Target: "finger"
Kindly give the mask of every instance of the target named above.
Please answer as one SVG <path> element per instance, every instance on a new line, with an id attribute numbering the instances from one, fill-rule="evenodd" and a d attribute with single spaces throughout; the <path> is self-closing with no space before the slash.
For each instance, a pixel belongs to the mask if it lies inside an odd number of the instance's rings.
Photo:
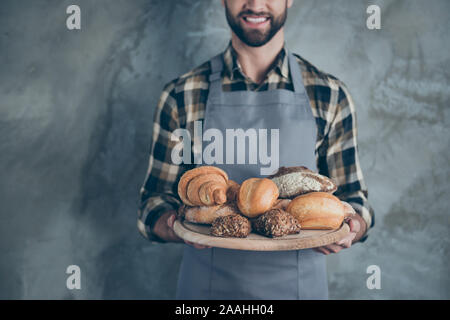
<path id="1" fill-rule="evenodd" d="M 184 240 L 177 235 L 172 229 L 168 229 L 168 234 L 170 238 L 171 241 L 176 242 L 183 242 Z"/>
<path id="2" fill-rule="evenodd" d="M 352 244 L 352 240 L 351 239 L 347 239 L 347 240 L 342 242 L 341 240 L 338 244 L 344 248 L 350 248 Z"/>
<path id="3" fill-rule="evenodd" d="M 337 244 L 342 246 L 346 248 L 348 248 L 350 243 L 351 246 L 351 244 L 353 239 L 349 237 L 349 238 L 341 240 L 342 241 L 337 242 Z"/>
<path id="4" fill-rule="evenodd" d="M 315 250 L 326 255 L 330 255 L 328 254 L 332 253 L 323 247 L 317 247 L 319 248 L 315 248 Z"/>
<path id="5" fill-rule="evenodd" d="M 355 219 L 350 219 L 349 223 L 350 229 L 351 232 L 355 232 L 355 233 L 359 232 L 361 227 L 359 221 Z"/>
<path id="6" fill-rule="evenodd" d="M 168 226 L 167 225 L 166 231 L 165 229 L 166 235 L 169 241 L 176 242 L 183 242 L 184 240 L 177 235 L 173 229 Z"/>
<path id="7" fill-rule="evenodd" d="M 185 240 L 184 240 L 186 244 L 190 245 L 197 249 L 201 249 L 210 248 L 212 247 L 198 244 Z"/>
<path id="8" fill-rule="evenodd" d="M 337 242 L 336 243 L 336 244 L 341 246 L 345 248 L 350 248 L 353 243 L 354 238 L 356 237 L 356 233 L 351 233 L 344 238 Z"/>
<path id="9" fill-rule="evenodd" d="M 194 243 L 186 240 L 184 240 L 185 243 L 191 246 L 194 246 Z"/>
<path id="10" fill-rule="evenodd" d="M 326 249 L 333 253 L 337 253 L 341 251 L 344 248 L 339 245 L 333 244 L 331 244 L 326 246 Z"/>
<path id="11" fill-rule="evenodd" d="M 167 223 L 168 227 L 172 229 L 173 227 L 173 225 L 175 220 L 175 216 L 173 213 L 172 216 L 171 214 L 167 220 Z"/>
<path id="12" fill-rule="evenodd" d="M 201 249 L 199 250 L 204 249 L 209 248 L 207 246 L 196 244 L 194 244 L 194 247 L 197 249 Z"/>
<path id="13" fill-rule="evenodd" d="M 350 233 L 348 234 L 340 240 L 335 243 L 339 245 L 342 243 L 346 241 L 351 238 L 351 234 L 353 233 Z"/>
<path id="14" fill-rule="evenodd" d="M 350 233 L 340 240 L 335 243 L 338 245 L 340 245 L 349 241 L 351 241 L 356 237 L 356 233 L 350 232 Z"/>

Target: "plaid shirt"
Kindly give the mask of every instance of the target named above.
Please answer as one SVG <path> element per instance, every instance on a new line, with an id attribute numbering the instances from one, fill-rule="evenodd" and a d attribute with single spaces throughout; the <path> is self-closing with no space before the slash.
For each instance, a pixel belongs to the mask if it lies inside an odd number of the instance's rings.
<path id="1" fill-rule="evenodd" d="M 171 133 L 178 128 L 186 128 L 193 135 L 194 122 L 203 120 L 209 90 L 210 61 L 200 66 L 172 81 L 165 86 L 154 114 L 153 138 L 147 174 L 140 192 L 140 204 L 138 214 L 138 228 L 142 235 L 151 241 L 164 242 L 151 232 L 156 220 L 164 213 L 170 210 L 176 210 L 181 203 L 177 190 L 179 178 L 186 171 L 191 169 L 196 165 L 174 165 L 171 160 L 171 152 L 177 142 L 170 139 Z M 362 173 L 358 156 L 355 106 L 345 85 L 336 78 L 319 70 L 300 56 L 295 55 L 301 69 L 303 80 L 317 125 L 316 161 L 319 173 L 329 177 L 338 185 L 335 195 L 341 199 L 350 203 L 367 224 L 368 229 L 374 226 L 374 213 L 368 202 L 368 192 Z M 223 54 L 224 64 L 224 71 L 222 75 L 223 91 L 249 90 L 260 91 L 279 89 L 293 90 L 293 85 L 290 77 L 287 54 L 285 48 L 280 52 L 262 84 L 255 83 L 243 73 L 238 61 L 236 53 L 230 43 Z M 367 233 L 361 240 L 362 242 L 367 238 Z"/>

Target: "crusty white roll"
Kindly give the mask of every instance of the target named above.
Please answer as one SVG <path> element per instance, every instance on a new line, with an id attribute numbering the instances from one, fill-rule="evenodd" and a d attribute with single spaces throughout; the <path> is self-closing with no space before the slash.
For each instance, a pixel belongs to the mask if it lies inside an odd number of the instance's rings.
<path id="1" fill-rule="evenodd" d="M 237 202 L 238 207 L 241 213 L 249 218 L 253 218 L 258 216 L 271 209 L 277 200 L 279 194 L 278 189 L 275 183 L 269 179 L 263 178 L 251 178 L 244 181 L 239 190 Z"/>
<path id="2" fill-rule="evenodd" d="M 340 201 L 340 199 L 328 193 L 322 192 L 312 192 L 307 194 L 299 196 L 292 200 L 287 207 L 286 211 L 294 216 L 298 221 L 303 229 L 320 229 L 325 230 L 330 229 L 330 230 L 339 228 L 349 211 L 347 207 Z"/>

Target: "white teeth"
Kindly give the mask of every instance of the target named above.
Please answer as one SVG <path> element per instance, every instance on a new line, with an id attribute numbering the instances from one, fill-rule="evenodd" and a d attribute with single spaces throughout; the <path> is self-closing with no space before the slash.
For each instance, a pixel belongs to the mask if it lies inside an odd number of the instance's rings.
<path id="1" fill-rule="evenodd" d="M 266 21 L 267 19 L 266 17 L 256 18 L 246 17 L 245 19 L 250 22 L 253 23 L 261 23 Z"/>

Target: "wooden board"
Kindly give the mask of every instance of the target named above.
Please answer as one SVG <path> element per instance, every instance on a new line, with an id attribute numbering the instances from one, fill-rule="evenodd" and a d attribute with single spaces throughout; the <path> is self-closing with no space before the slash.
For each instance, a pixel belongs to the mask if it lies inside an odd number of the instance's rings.
<path id="1" fill-rule="evenodd" d="M 279 238 L 269 238 L 252 232 L 247 238 L 228 238 L 212 236 L 209 234 L 210 226 L 191 223 L 184 220 L 176 220 L 174 224 L 174 231 L 180 237 L 185 240 L 195 243 L 208 246 L 232 249 L 258 251 L 281 251 L 305 249 L 328 245 L 340 240 L 348 234 L 350 230 L 349 226 L 345 222 L 338 230 L 302 230 L 299 234 L 286 236 Z"/>

